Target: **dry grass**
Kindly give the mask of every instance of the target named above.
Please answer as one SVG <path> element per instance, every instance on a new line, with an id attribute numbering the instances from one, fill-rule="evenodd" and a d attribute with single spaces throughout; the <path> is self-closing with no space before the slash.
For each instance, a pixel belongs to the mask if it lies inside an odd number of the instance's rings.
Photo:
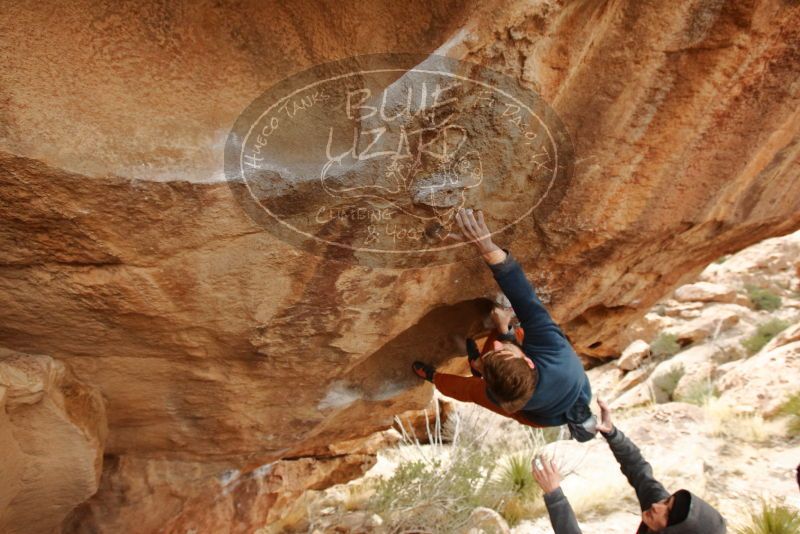
<path id="1" fill-rule="evenodd" d="M 769 441 L 774 437 L 782 435 L 784 425 L 778 421 L 767 421 L 759 414 L 749 414 L 737 412 L 734 407 L 725 401 L 714 397 L 709 397 L 704 406 L 707 433 L 716 437 L 723 437 L 753 443 L 764 443 Z"/>
<path id="2" fill-rule="evenodd" d="M 675 400 L 692 404 L 699 406 L 704 406 L 713 398 L 719 397 L 719 392 L 716 386 L 708 379 L 702 379 L 692 383 L 686 393 L 681 395 L 676 396 Z"/>
<path id="3" fill-rule="evenodd" d="M 345 492 L 342 504 L 346 511 L 354 511 L 363 510 L 372 496 L 374 495 L 374 487 L 368 484 L 365 485 L 355 484 L 345 486 Z"/>
<path id="4" fill-rule="evenodd" d="M 626 481 L 607 482 L 603 480 L 592 480 L 577 487 L 570 488 L 569 499 L 575 513 L 579 521 L 587 521 L 593 518 L 605 516 L 618 510 L 629 508 L 635 511 L 636 505 L 633 491 Z"/>

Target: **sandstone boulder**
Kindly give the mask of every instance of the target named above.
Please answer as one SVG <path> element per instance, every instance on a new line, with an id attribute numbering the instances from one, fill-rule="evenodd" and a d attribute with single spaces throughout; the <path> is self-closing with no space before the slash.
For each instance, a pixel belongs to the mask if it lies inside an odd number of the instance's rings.
<path id="1" fill-rule="evenodd" d="M 625 375 L 618 383 L 615 388 L 615 392 L 621 393 L 626 391 L 635 386 L 644 382 L 648 377 L 650 373 L 650 369 L 639 368 L 625 374 Z"/>
<path id="2" fill-rule="evenodd" d="M 700 275 L 702 280 L 713 283 L 726 285 L 739 284 L 761 284 L 767 275 L 775 281 L 791 285 L 792 279 L 795 274 L 796 259 L 800 254 L 800 233 L 797 232 L 780 238 L 768 239 L 731 256 L 720 263 L 710 263 Z"/>
<path id="3" fill-rule="evenodd" d="M 643 366 L 631 371 L 626 372 L 619 369 L 615 361 L 593 368 L 587 372 L 595 397 L 599 397 L 611 403 L 631 389 L 647 380 L 652 370 L 652 366 Z M 647 399 L 638 395 L 628 398 L 635 404 L 640 401 L 649 400 L 649 393 L 647 393 Z"/>
<path id="4" fill-rule="evenodd" d="M 701 302 L 679 302 L 673 299 L 667 299 L 664 303 L 664 315 L 671 317 L 675 317 L 685 319 L 699 317 L 701 314 L 704 307 L 705 303 Z"/>
<path id="5" fill-rule="evenodd" d="M 626 332 L 627 345 L 638 339 L 647 340 L 654 340 L 659 334 L 675 324 L 676 320 L 672 317 L 666 316 L 666 313 L 661 314 L 651 311 L 647 311 L 643 316 L 632 323 Z"/>
<path id="6" fill-rule="evenodd" d="M 734 302 L 736 295 L 736 290 L 720 284 L 700 281 L 682 286 L 675 290 L 674 297 L 677 301 L 684 302 Z"/>
<path id="7" fill-rule="evenodd" d="M 798 391 L 798 377 L 800 377 L 800 341 L 793 341 L 768 350 L 762 350 L 750 358 L 731 363 L 729 369 L 717 382 L 717 386 L 721 392 L 720 398 L 726 401 L 737 410 L 769 416 L 774 414 L 783 402 Z"/>
<path id="8" fill-rule="evenodd" d="M 655 402 L 660 403 L 665 403 L 673 400 L 673 394 L 679 382 L 686 372 L 683 362 L 677 359 L 670 359 L 658 364 L 648 379 L 647 383 L 653 393 Z"/>
<path id="9" fill-rule="evenodd" d="M 623 375 L 623 373 L 618 367 L 614 361 L 594 367 L 586 372 L 592 386 L 592 390 L 595 395 L 611 398 L 616 387 Z"/>
<path id="10" fill-rule="evenodd" d="M 643 340 L 636 340 L 624 349 L 617 362 L 618 368 L 629 371 L 638 368 L 642 361 L 650 355 L 650 344 Z"/>
<path id="11" fill-rule="evenodd" d="M 649 380 L 655 393 L 657 402 L 664 402 L 696 395 L 699 390 L 711 382 L 713 371 L 721 360 L 725 359 L 725 352 L 721 347 L 715 344 L 706 344 L 690 347 L 658 365 L 651 374 Z M 712 386 L 708 386 L 709 391 Z"/>
<path id="12" fill-rule="evenodd" d="M 800 341 L 800 322 L 799 322 L 791 326 L 780 332 L 763 347 L 761 351 L 768 352 L 774 350 L 781 346 L 798 341 Z"/>
<path id="13" fill-rule="evenodd" d="M 6 3 L 0 14 L 0 48 L 6 51 L 0 81 L 0 335 L 6 346 L 31 354 L 49 354 L 66 363 L 80 382 L 99 390 L 107 404 L 109 464 L 99 493 L 74 520 L 71 529 L 99 532 L 245 529 L 279 513 L 279 473 L 301 473 L 316 485 L 359 472 L 362 461 L 320 455 L 322 466 L 288 466 L 238 484 L 236 499 L 255 503 L 238 508 L 217 477 L 292 458 L 304 465 L 331 444 L 356 439 L 391 426 L 394 415 L 428 405 L 432 389 L 409 374 L 409 363 L 423 356 L 436 365 L 455 356 L 446 338 L 483 319 L 494 280 L 476 254 L 457 262 L 397 268 L 366 263 L 343 242 L 311 252 L 293 245 L 246 214 L 235 198 L 244 184 L 225 181 L 224 149 L 231 125 L 258 95 L 296 73 L 336 58 L 401 50 L 427 55 L 436 52 L 504 73 L 551 106 L 572 145 L 547 167 L 562 176 L 516 225 L 496 238 L 517 256 L 548 307 L 580 354 L 613 359 L 631 339 L 653 339 L 672 319 L 662 317 L 637 333 L 632 321 L 719 256 L 800 228 L 798 166 L 800 135 L 797 43 L 800 38 L 800 11 L 793 2 L 712 3 L 570 2 L 439 2 L 378 0 L 362 10 L 334 0 L 238 4 L 80 0 L 73 2 Z M 84 452 L 53 467 L 81 466 L 81 483 L 54 507 L 57 516 L 93 491 L 89 456 L 99 458 L 101 447 L 80 445 L 98 432 L 73 433 L 69 417 L 56 424 L 8 416 L 33 434 L 46 426 Z M 532 174 L 543 165 L 536 154 L 481 190 L 487 199 L 478 206 L 502 219 L 515 202 L 496 196 L 513 184 L 544 187 Z M 308 194 L 277 160 L 305 156 L 290 150 L 270 157 L 275 179 L 299 195 L 284 206 L 299 220 L 315 220 L 323 186 Z M 8 411 L 51 409 L 46 396 Z M 501 150 L 484 161 L 484 169 L 500 167 L 508 150 Z M 28 451 L 20 445 L 20 453 L 57 461 L 49 449 Z M 10 509 L 20 520 L 32 512 L 16 502 Z M 266 199 L 282 200 L 276 189 Z"/>
<path id="14" fill-rule="evenodd" d="M 375 455 L 355 452 L 335 457 L 311 457 L 273 462 L 244 471 L 227 468 L 226 463 L 209 461 L 197 462 L 143 459 L 132 457 L 108 457 L 102 484 L 97 495 L 82 505 L 69 517 L 65 527 L 66 531 L 112 533 L 130 531 L 130 525 L 137 525 L 135 531 L 180 534 L 188 532 L 241 533 L 252 532 L 257 528 L 278 521 L 303 493 L 310 489 L 320 489 L 346 482 L 363 474 L 375 463 Z M 130 498 L 137 498 L 137 507 L 128 507 L 123 504 Z"/>
<path id="15" fill-rule="evenodd" d="M 612 410 L 633 408 L 639 406 L 648 404 L 652 402 L 661 400 L 663 402 L 663 396 L 656 399 L 653 387 L 650 381 L 644 381 L 626 391 L 612 401 L 609 405 Z"/>
<path id="16" fill-rule="evenodd" d="M 491 509 L 482 507 L 477 507 L 472 512 L 469 517 L 467 524 L 459 531 L 459 534 L 508 534 L 510 530 L 508 525 L 504 518 L 497 512 Z"/>
<path id="17" fill-rule="evenodd" d="M 684 345 L 699 342 L 725 331 L 738 323 L 740 319 L 740 314 L 735 311 L 718 307 L 706 309 L 701 316 L 691 320 L 674 325 L 667 329 L 666 332 L 675 336 L 678 342 Z"/>
<path id="18" fill-rule="evenodd" d="M 97 490 L 103 462 L 103 450 L 107 432 L 104 403 L 98 391 L 78 381 L 64 364 L 48 356 L 27 354 L 0 348 L 0 470 L 2 477 L 0 488 L 0 532 L 12 534 L 47 534 L 58 531 L 63 520 L 77 506 L 93 495 Z"/>

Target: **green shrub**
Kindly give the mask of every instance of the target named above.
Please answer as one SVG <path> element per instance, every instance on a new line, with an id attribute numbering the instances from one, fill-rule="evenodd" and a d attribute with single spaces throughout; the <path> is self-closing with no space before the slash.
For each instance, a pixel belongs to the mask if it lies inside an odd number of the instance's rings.
<path id="1" fill-rule="evenodd" d="M 800 436 L 800 391 L 791 396 L 787 401 L 783 403 L 779 409 L 778 414 L 789 417 L 788 428 L 789 434 L 793 436 Z"/>
<path id="2" fill-rule="evenodd" d="M 769 290 L 748 284 L 745 288 L 747 290 L 748 296 L 756 309 L 760 310 L 773 311 L 780 308 L 782 302 L 780 296 Z"/>
<path id="3" fill-rule="evenodd" d="M 458 451 L 450 461 L 428 461 L 420 460 L 401 463 L 389 478 L 381 478 L 376 484 L 374 493 L 368 504 L 369 509 L 379 514 L 396 531 L 417 531 L 450 532 L 465 523 L 474 508 L 482 505 L 480 495 L 492 475 L 491 469 L 486 469 L 488 457 L 477 447 L 475 451 Z"/>
<path id="4" fill-rule="evenodd" d="M 728 254 L 721 256 L 715 260 L 714 261 L 715 264 L 723 264 L 726 260 L 730 258 L 730 255 Z"/>
<path id="5" fill-rule="evenodd" d="M 740 343 L 748 350 L 750 356 L 760 351 L 772 338 L 790 325 L 788 322 L 778 319 L 772 319 L 758 326 L 756 332 Z"/>
<path id="6" fill-rule="evenodd" d="M 673 334 L 662 332 L 650 343 L 651 350 L 651 354 L 656 357 L 665 356 L 671 356 L 677 353 L 682 349 L 678 342 L 677 337 Z"/>
<path id="7" fill-rule="evenodd" d="M 678 364 L 672 366 L 667 372 L 652 378 L 654 387 L 664 392 L 664 393 L 669 400 L 673 400 L 673 394 L 679 382 L 686 372 L 682 364 Z M 661 402 L 665 399 L 657 399 L 657 402 Z"/>
<path id="8" fill-rule="evenodd" d="M 485 419 L 464 420 L 457 414 L 447 422 L 454 426 L 450 445 L 444 445 L 441 436 L 434 435 L 430 440 L 435 446 L 423 448 L 404 433 L 404 441 L 422 455 L 421 459 L 401 461 L 391 476 L 373 482 L 374 491 L 365 508 L 381 516 L 387 529 L 392 532 L 456 532 L 465 525 L 472 511 L 477 507 L 488 507 L 500 513 L 510 525 L 534 517 L 541 500 L 540 490 L 531 473 L 530 460 L 543 446 L 556 437 L 539 429 L 526 428 L 511 440 L 506 432 L 491 439 L 487 436 Z"/>
<path id="9" fill-rule="evenodd" d="M 381 478 L 376 485 L 376 490 L 371 505 L 378 511 L 384 511 L 396 504 L 402 505 L 408 502 L 412 503 L 417 500 L 420 486 L 427 479 L 432 476 L 432 470 L 437 467 L 436 463 L 430 464 L 421 460 L 400 463 L 390 478 Z"/>
<path id="10" fill-rule="evenodd" d="M 797 534 L 800 530 L 800 512 L 785 505 L 774 503 L 769 503 L 765 501 L 762 502 L 761 509 L 751 512 L 749 523 L 736 531 L 736 534 Z"/>
<path id="11" fill-rule="evenodd" d="M 701 406 L 705 405 L 709 399 L 719 397 L 719 391 L 709 380 L 700 380 L 691 384 L 687 393 L 679 396 L 675 399 L 680 401 Z"/>

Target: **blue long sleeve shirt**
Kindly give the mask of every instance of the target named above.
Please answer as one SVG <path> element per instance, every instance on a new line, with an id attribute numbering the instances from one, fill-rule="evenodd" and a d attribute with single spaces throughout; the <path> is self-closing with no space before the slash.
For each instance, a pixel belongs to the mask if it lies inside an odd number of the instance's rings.
<path id="1" fill-rule="evenodd" d="M 533 394 L 521 411 L 522 415 L 537 425 L 548 426 L 558 426 L 567 423 L 566 413 L 580 400 L 588 405 L 591 399 L 591 387 L 581 361 L 559 326 L 555 323 L 535 292 L 518 262 L 507 251 L 507 257 L 503 262 L 490 266 L 498 284 L 509 300 L 524 332 L 522 350 L 534 363 L 538 372 L 538 380 Z M 487 387 L 487 394 L 492 401 L 497 401 Z"/>

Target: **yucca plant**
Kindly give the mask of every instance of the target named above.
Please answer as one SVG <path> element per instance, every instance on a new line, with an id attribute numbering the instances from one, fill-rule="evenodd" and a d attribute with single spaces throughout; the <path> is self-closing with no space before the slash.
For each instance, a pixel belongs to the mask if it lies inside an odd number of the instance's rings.
<path id="1" fill-rule="evenodd" d="M 532 474 L 531 467 L 531 458 L 525 455 L 521 454 L 510 457 L 507 464 L 503 470 L 501 475 L 501 479 L 506 487 L 514 493 L 520 495 L 529 495 L 534 492 L 538 487 Z"/>
<path id="2" fill-rule="evenodd" d="M 523 520 L 533 518 L 535 514 L 535 506 L 536 500 L 540 495 L 541 491 L 532 474 L 531 467 L 531 456 L 524 454 L 519 454 L 510 457 L 501 472 L 493 492 L 495 496 L 496 502 L 486 502 L 498 510 L 512 528 Z"/>
<path id="3" fill-rule="evenodd" d="M 749 523 L 738 529 L 736 534 L 796 534 L 800 533 L 800 512 L 783 504 L 762 501 L 760 510 L 753 511 L 750 515 Z"/>

